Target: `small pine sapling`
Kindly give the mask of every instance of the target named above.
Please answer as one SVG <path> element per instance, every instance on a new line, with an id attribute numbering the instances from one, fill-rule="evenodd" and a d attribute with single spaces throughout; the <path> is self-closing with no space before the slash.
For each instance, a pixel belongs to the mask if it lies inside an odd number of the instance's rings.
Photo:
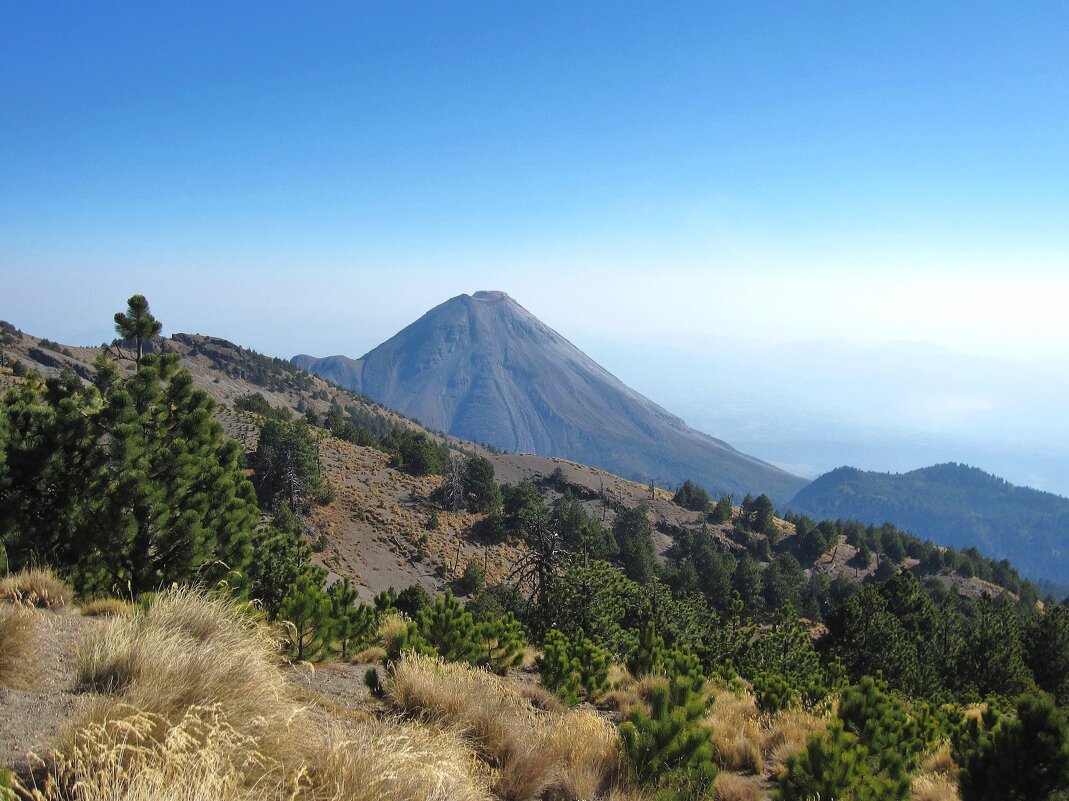
<path id="1" fill-rule="evenodd" d="M 280 608 L 280 618 L 285 622 L 287 651 L 296 661 L 315 661 L 321 659 L 327 652 L 334 626 L 331 616 L 331 600 L 309 576 L 302 576 L 287 595 Z"/>
<path id="2" fill-rule="evenodd" d="M 650 694 L 650 715 L 641 709 L 635 709 L 619 729 L 624 759 L 638 781 L 671 792 L 673 798 L 698 799 L 707 797 L 717 774 L 709 730 L 699 723 L 707 707 L 692 689 L 692 683 L 684 675 L 652 687 Z"/>
<path id="3" fill-rule="evenodd" d="M 481 648 L 474 622 L 471 614 L 465 610 L 458 600 L 447 590 L 444 595 L 438 596 L 432 605 L 424 608 L 419 614 L 419 632 L 444 660 L 455 662 L 465 662 L 472 664 L 478 662 L 481 655 Z"/>
<path id="4" fill-rule="evenodd" d="M 578 660 L 572 656 L 572 648 L 569 639 L 560 630 L 552 629 L 546 634 L 543 643 L 543 653 L 536 663 L 544 686 L 555 693 L 563 702 L 570 706 L 575 706 L 578 702 L 579 694 L 582 687 L 581 674 L 581 667 Z"/>
<path id="5" fill-rule="evenodd" d="M 352 646 L 366 640 L 376 624 L 376 614 L 372 608 L 364 604 L 357 604 L 357 594 L 355 589 L 351 587 L 349 579 L 345 578 L 342 582 L 335 583 L 328 591 L 331 602 L 334 631 L 342 659 L 347 659 Z"/>
<path id="6" fill-rule="evenodd" d="M 526 641 L 522 626 L 511 613 L 489 620 L 477 626 L 481 653 L 478 663 L 497 673 L 503 675 L 511 668 L 522 662 Z"/>

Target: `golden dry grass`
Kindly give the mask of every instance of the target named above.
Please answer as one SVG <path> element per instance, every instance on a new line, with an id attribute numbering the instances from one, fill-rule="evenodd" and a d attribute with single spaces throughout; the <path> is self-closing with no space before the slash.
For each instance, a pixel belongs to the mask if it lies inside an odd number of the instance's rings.
<path id="1" fill-rule="evenodd" d="M 764 729 L 765 717 L 758 709 L 753 695 L 744 691 L 734 692 L 726 688 L 719 688 L 702 722 L 712 730 L 711 738 L 718 764 L 726 770 L 760 774 L 764 769 L 763 749 L 766 735 Z"/>
<path id="2" fill-rule="evenodd" d="M 960 797 L 956 780 L 942 774 L 921 773 L 913 778 L 910 797 L 912 801 L 959 801 Z"/>
<path id="3" fill-rule="evenodd" d="M 799 753 L 805 748 L 807 740 L 811 735 L 824 731 L 827 727 L 827 719 L 800 709 L 789 709 L 778 712 L 770 721 L 762 748 L 767 767 L 771 766 L 776 771 L 783 769 L 789 757 Z"/>
<path id="4" fill-rule="evenodd" d="M 764 793 L 757 778 L 753 776 L 746 776 L 729 772 L 723 771 L 718 774 L 714 784 L 715 798 L 719 801 L 762 801 Z"/>
<path id="5" fill-rule="evenodd" d="M 387 650 L 380 646 L 371 646 L 356 653 L 350 658 L 350 662 L 357 664 L 377 665 L 384 664 L 387 656 Z"/>
<path id="6" fill-rule="evenodd" d="M 0 606 L 0 687 L 26 688 L 32 685 L 38 669 L 34 631 L 33 613 L 15 606 L 5 604 Z"/>
<path id="7" fill-rule="evenodd" d="M 23 605 L 46 608 L 60 607 L 69 604 L 72 598 L 72 594 L 68 587 L 49 569 L 30 568 L 0 579 L 0 600 Z"/>
<path id="8" fill-rule="evenodd" d="M 90 617 L 112 617 L 130 615 L 134 606 L 127 601 L 119 598 L 98 598 L 87 601 L 80 606 L 80 611 L 83 616 Z"/>
<path id="9" fill-rule="evenodd" d="M 396 801 L 420 798 L 435 801 L 491 801 L 485 781 L 475 769 L 476 755 L 457 733 L 424 725 L 376 719 L 328 723 L 301 706 L 277 665 L 277 648 L 264 627 L 246 617 L 242 606 L 185 589 L 163 593 L 151 607 L 132 616 L 107 620 L 79 655 L 78 670 L 82 685 L 106 692 L 82 714 L 73 730 L 59 742 L 50 759 L 51 783 L 37 794 L 45 801 L 135 799 L 239 801 L 307 798 L 322 801 Z"/>
<path id="10" fill-rule="evenodd" d="M 553 712 L 537 710 L 513 684 L 488 672 L 409 653 L 393 665 L 386 687 L 387 695 L 400 710 L 458 729 L 474 743 L 479 752 L 499 767 L 494 784 L 494 792 L 511 801 L 535 798 L 550 790 L 579 798 L 592 798 L 615 769 L 619 752 L 616 729 L 591 710 Z"/>

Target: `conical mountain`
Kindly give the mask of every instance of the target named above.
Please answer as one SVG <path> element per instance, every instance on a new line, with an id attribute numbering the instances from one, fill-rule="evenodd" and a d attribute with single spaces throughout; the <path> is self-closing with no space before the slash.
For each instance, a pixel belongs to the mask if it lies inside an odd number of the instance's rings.
<path id="1" fill-rule="evenodd" d="M 807 482 L 691 428 L 680 419 L 628 387 L 502 291 L 459 295 L 436 307 L 358 360 L 337 356 L 319 359 L 300 354 L 292 362 L 322 377 L 358 391 L 427 425 L 461 438 L 488 443 L 501 449 L 562 457 L 604 469 L 635 480 L 677 485 L 689 477 L 712 492 L 767 493 L 776 501 L 786 501 Z"/>

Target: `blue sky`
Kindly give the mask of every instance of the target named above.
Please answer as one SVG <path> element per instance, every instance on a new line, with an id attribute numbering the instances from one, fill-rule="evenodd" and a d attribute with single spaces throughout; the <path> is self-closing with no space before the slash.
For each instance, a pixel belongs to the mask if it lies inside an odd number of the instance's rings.
<path id="1" fill-rule="evenodd" d="M 1069 6 L 1064 3 L 192 3 L 7 3 L 0 6 L 0 316 L 29 331 L 81 345 L 111 337 L 108 321 L 130 293 L 145 293 L 168 330 L 218 334 L 268 353 L 362 354 L 436 303 L 462 292 L 500 288 L 657 399 L 656 359 L 630 374 L 639 348 L 670 346 L 708 355 L 712 382 L 718 349 L 757 350 L 798 342 L 920 342 L 977 356 L 1069 364 Z M 740 421 L 769 411 L 742 406 Z"/>
<path id="2" fill-rule="evenodd" d="M 809 303 L 818 317 L 871 296 L 875 286 L 907 284 L 944 307 L 964 282 L 1026 282 L 1020 296 L 1049 299 L 1063 289 L 1069 253 L 1069 7 L 1064 4 L 891 3 L 483 3 L 230 3 L 7 3 L 0 31 L 0 262 L 13 303 L 31 305 L 45 271 L 60 276 L 72 298 L 85 298 L 87 283 L 122 294 L 127 285 L 174 309 L 178 329 L 221 322 L 225 298 L 198 291 L 211 276 L 248 284 L 248 314 L 282 290 L 296 318 L 311 325 L 316 308 L 335 309 L 328 325 L 291 346 L 269 322 L 236 327 L 264 350 L 361 350 L 428 305 L 462 291 L 501 287 L 563 327 L 612 325 L 642 300 L 651 279 L 709 305 L 756 282 L 768 310 L 752 320 L 781 338 L 849 334 L 808 323 L 791 307 Z M 953 342 L 931 322 L 933 309 L 917 309 L 914 337 L 985 349 L 1008 337 L 1018 349 L 1030 335 L 1017 324 L 984 339 L 982 325 L 965 326 Z M 639 333 L 678 336 L 669 291 Z M 902 338 L 902 333 L 860 314 L 844 326 L 866 339 Z M 1047 328 L 1031 337 L 1048 351 L 1069 348 L 1067 330 Z M 693 335 L 723 333 L 712 315 Z M 573 299 L 561 303 L 561 281 L 575 278 Z M 724 328 L 742 322 L 728 310 Z M 604 316 L 580 311 L 609 305 Z M 291 287 L 308 278 L 297 300 Z"/>

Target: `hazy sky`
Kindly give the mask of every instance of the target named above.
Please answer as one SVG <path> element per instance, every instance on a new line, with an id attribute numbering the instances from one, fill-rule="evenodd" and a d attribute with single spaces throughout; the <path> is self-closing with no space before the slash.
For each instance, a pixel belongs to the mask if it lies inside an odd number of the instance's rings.
<path id="1" fill-rule="evenodd" d="M 108 321 L 130 293 L 145 293 L 168 330 L 211 332 L 272 354 L 362 354 L 434 304 L 462 292 L 502 288 L 579 345 L 597 341 L 647 345 L 732 339 L 783 343 L 832 337 L 864 343 L 926 341 L 974 355 L 1036 359 L 1069 358 L 1069 5 L 1062 3 L 505 3 L 479 3 L 3 3 L 0 21 L 0 316 L 55 339 L 92 344 L 110 336 Z"/>

